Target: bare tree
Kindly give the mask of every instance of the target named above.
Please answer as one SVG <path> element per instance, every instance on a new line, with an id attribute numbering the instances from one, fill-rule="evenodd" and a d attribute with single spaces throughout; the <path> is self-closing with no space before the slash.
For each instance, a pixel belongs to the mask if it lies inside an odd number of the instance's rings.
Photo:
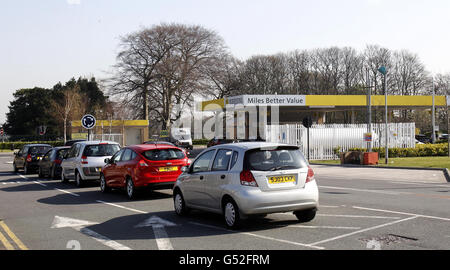
<path id="1" fill-rule="evenodd" d="M 67 139 L 67 130 L 68 122 L 78 116 L 79 116 L 80 112 L 83 108 L 83 104 L 79 85 L 75 85 L 74 87 L 68 88 L 61 90 L 61 99 L 57 100 L 53 99 L 51 103 L 51 107 L 55 118 L 63 122 L 63 129 L 64 143 Z"/>
<path id="2" fill-rule="evenodd" d="M 130 104 L 138 104 L 141 108 L 141 117 L 148 120 L 150 116 L 154 116 L 156 121 L 160 122 L 164 128 L 169 128 L 172 122 L 179 118 L 179 114 L 173 114 L 174 104 L 186 105 L 191 101 L 193 94 L 204 91 L 205 85 L 205 75 L 201 72 L 202 66 L 212 64 L 214 60 L 225 54 L 225 48 L 223 40 L 214 32 L 199 26 L 189 26 L 178 24 L 161 24 L 129 35 L 122 39 L 121 50 L 117 58 L 117 63 L 114 67 L 116 75 L 111 78 L 110 91 L 111 95 L 119 95 Z"/>

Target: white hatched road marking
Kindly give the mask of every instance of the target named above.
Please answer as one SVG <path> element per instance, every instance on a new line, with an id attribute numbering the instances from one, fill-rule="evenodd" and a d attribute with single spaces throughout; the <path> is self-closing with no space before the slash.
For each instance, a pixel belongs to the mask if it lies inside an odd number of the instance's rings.
<path id="1" fill-rule="evenodd" d="M 325 243 L 336 240 L 340 239 L 357 234 L 368 231 L 377 229 L 388 226 L 396 224 L 402 222 L 414 219 L 420 217 L 418 216 L 414 216 L 395 221 L 392 222 L 379 225 L 364 229 L 349 233 L 335 237 L 308 244 L 313 246 Z"/>

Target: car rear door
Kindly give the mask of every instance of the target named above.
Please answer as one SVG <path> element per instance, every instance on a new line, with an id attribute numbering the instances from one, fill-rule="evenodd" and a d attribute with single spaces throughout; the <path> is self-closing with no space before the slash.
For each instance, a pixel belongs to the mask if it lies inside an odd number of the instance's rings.
<path id="1" fill-rule="evenodd" d="M 205 197 L 204 201 L 202 201 L 205 207 L 216 210 L 221 210 L 221 198 L 223 189 L 222 186 L 227 184 L 230 178 L 229 167 L 233 151 L 229 149 L 218 149 L 214 158 L 211 168 L 211 172 L 205 176 L 204 183 L 202 186 L 204 191 Z"/>

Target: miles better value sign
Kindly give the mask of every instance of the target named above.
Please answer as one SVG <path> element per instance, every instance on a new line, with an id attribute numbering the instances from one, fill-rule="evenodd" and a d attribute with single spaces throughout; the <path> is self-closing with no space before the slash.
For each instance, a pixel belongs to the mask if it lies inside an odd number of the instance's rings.
<path id="1" fill-rule="evenodd" d="M 306 95 L 242 95 L 240 96 L 232 97 L 227 99 L 227 103 L 236 105 L 241 104 L 246 106 L 249 105 L 253 105 L 257 106 L 260 105 L 264 106 L 264 105 L 268 106 L 272 105 L 287 106 L 306 106 Z"/>

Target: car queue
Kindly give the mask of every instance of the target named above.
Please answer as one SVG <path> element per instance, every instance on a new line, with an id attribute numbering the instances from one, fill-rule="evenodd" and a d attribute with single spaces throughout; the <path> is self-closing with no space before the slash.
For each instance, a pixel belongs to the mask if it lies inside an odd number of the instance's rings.
<path id="1" fill-rule="evenodd" d="M 88 181 L 99 181 L 101 193 L 107 193 L 114 189 L 124 190 L 128 199 L 134 199 L 138 190 L 172 189 L 175 214 L 182 216 L 186 215 L 193 209 L 221 214 L 228 228 L 238 228 L 243 219 L 281 212 L 292 212 L 300 222 L 307 222 L 314 219 L 319 203 L 318 189 L 312 169 L 297 146 L 276 143 L 256 142 L 248 142 L 221 144 L 207 148 L 201 152 L 193 162 L 188 158 L 187 151 L 174 145 L 158 142 L 122 147 L 114 141 L 77 141 L 71 146 L 53 148 L 49 145 L 26 145 L 14 156 L 13 167 L 15 172 L 22 168 L 27 175 L 33 169 L 38 171 L 39 177 L 59 178 L 64 184 L 74 179 L 76 186 L 81 187 Z"/>

